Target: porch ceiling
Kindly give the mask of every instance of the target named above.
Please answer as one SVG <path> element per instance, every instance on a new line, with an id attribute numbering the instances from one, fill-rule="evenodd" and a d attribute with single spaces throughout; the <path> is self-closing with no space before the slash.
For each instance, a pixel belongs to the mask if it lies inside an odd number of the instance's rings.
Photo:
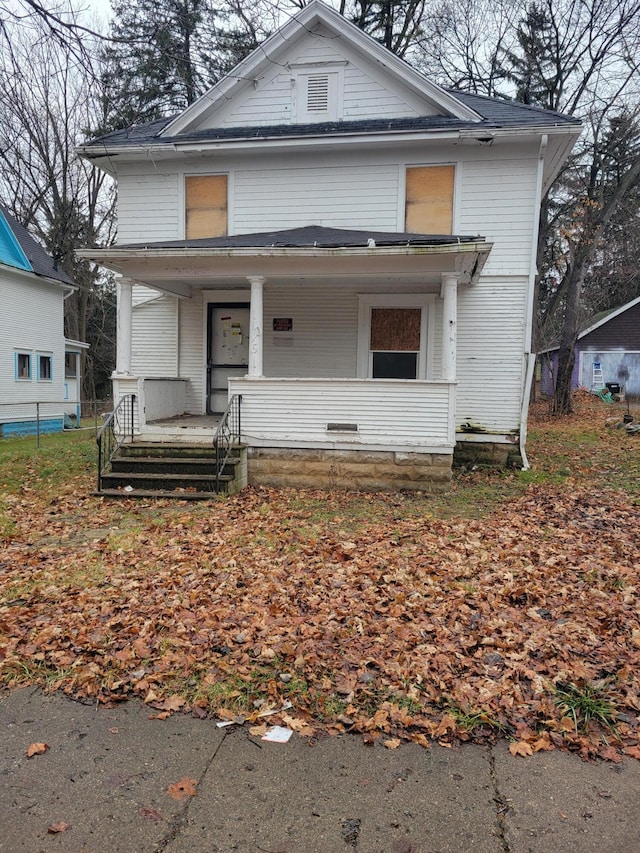
<path id="1" fill-rule="evenodd" d="M 357 285 L 366 280 L 367 284 L 383 286 L 400 283 L 412 287 L 439 286 L 443 273 L 458 273 L 460 284 L 472 284 L 479 275 L 493 245 L 482 238 L 346 231 L 314 227 L 294 230 L 305 233 L 305 245 L 281 237 L 294 231 L 156 244 L 123 246 L 106 249 L 80 250 L 76 254 L 141 283 L 188 298 L 193 289 L 246 287 L 249 276 L 263 276 L 268 284 L 295 281 L 303 285 L 330 283 L 342 286 Z"/>

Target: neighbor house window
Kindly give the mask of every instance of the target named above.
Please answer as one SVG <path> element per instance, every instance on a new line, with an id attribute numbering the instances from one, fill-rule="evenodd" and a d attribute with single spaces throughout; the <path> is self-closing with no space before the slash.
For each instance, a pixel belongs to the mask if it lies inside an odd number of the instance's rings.
<path id="1" fill-rule="evenodd" d="M 65 378 L 77 378 L 77 353 L 73 352 L 66 352 L 65 355 Z"/>
<path id="2" fill-rule="evenodd" d="M 209 237 L 226 236 L 228 226 L 227 175 L 185 176 L 185 239 L 195 239 Z"/>
<path id="3" fill-rule="evenodd" d="M 43 381 L 51 381 L 53 376 L 52 367 L 52 356 L 48 355 L 38 354 L 38 380 Z"/>
<path id="4" fill-rule="evenodd" d="M 406 173 L 405 227 L 408 232 L 430 234 L 451 234 L 453 227 L 453 205 L 455 168 L 452 164 L 441 166 L 430 166 L 408 167 Z"/>
<path id="5" fill-rule="evenodd" d="M 17 352 L 15 355 L 15 376 L 17 380 L 31 380 L 31 353 Z"/>

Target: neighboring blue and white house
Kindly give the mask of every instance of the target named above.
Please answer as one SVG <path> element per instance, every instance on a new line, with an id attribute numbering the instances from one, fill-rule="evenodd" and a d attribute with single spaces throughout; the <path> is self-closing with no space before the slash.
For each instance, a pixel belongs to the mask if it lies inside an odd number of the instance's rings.
<path id="1" fill-rule="evenodd" d="M 572 388 L 584 387 L 595 392 L 600 391 L 608 385 L 619 386 L 621 393 L 628 397 L 640 399 L 640 296 L 624 305 L 598 315 L 589 321 L 578 336 L 575 351 L 575 361 L 572 376 Z M 540 389 L 542 393 L 551 395 L 554 389 L 558 363 L 558 350 L 556 346 L 540 354 L 541 370 Z"/>
<path id="2" fill-rule="evenodd" d="M 81 154 L 118 179 L 118 245 L 78 253 L 120 273 L 117 366 L 113 379 L 115 400 L 135 393 L 137 436 L 160 435 L 159 419 L 184 413 L 200 415 L 221 413 L 233 395 L 241 395 L 242 438 L 248 447 L 248 482 L 425 489 L 449 482 L 453 455 L 475 447 L 503 464 L 524 452 L 528 395 L 534 368 L 531 339 L 539 203 L 581 132 L 578 120 L 516 103 L 442 89 L 318 0 L 311 1 L 226 77 L 180 115 L 110 134 L 81 146 Z"/>
<path id="3" fill-rule="evenodd" d="M 74 417 L 79 425 L 79 396 L 80 352 L 88 347 L 84 342 L 66 341 L 64 335 L 64 300 L 76 289 L 71 280 L 27 231 L 0 205 L 0 436 L 32 434 L 36 431 L 38 417 L 40 431 L 47 432 L 63 430 L 65 415 Z"/>

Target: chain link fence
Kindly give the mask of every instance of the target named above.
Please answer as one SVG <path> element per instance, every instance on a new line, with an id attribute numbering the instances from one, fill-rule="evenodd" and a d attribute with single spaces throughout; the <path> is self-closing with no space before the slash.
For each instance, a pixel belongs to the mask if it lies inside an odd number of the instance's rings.
<path id="1" fill-rule="evenodd" d="M 112 399 L 102 400 L 64 401 L 63 405 L 59 401 L 0 402 L 0 440 L 35 436 L 37 447 L 49 436 L 63 432 L 83 432 L 92 431 L 96 436 L 103 422 L 103 416 L 112 410 Z"/>

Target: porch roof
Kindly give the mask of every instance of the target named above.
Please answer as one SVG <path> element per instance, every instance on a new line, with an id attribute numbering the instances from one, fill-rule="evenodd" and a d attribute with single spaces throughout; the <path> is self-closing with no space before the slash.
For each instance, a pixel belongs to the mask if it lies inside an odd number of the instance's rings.
<path id="1" fill-rule="evenodd" d="M 204 248 L 346 248 L 364 247 L 369 248 L 399 246 L 439 246 L 483 241 L 484 237 L 474 236 L 436 235 L 406 232 L 384 232 L 335 228 L 316 225 L 310 225 L 297 228 L 247 234 L 233 235 L 197 239 L 128 244 L 118 247 L 119 249 Z"/>
<path id="2" fill-rule="evenodd" d="M 247 276 L 263 276 L 269 280 L 345 280 L 363 276 L 383 284 L 393 277 L 414 285 L 439 284 L 441 274 L 447 272 L 457 273 L 461 284 L 470 284 L 478 277 L 492 247 L 482 236 L 437 235 L 328 228 L 316 224 L 299 228 L 219 237 L 129 244 L 102 249 L 79 249 L 76 254 L 159 290 L 189 297 L 193 288 L 240 285 L 247 286 Z"/>

